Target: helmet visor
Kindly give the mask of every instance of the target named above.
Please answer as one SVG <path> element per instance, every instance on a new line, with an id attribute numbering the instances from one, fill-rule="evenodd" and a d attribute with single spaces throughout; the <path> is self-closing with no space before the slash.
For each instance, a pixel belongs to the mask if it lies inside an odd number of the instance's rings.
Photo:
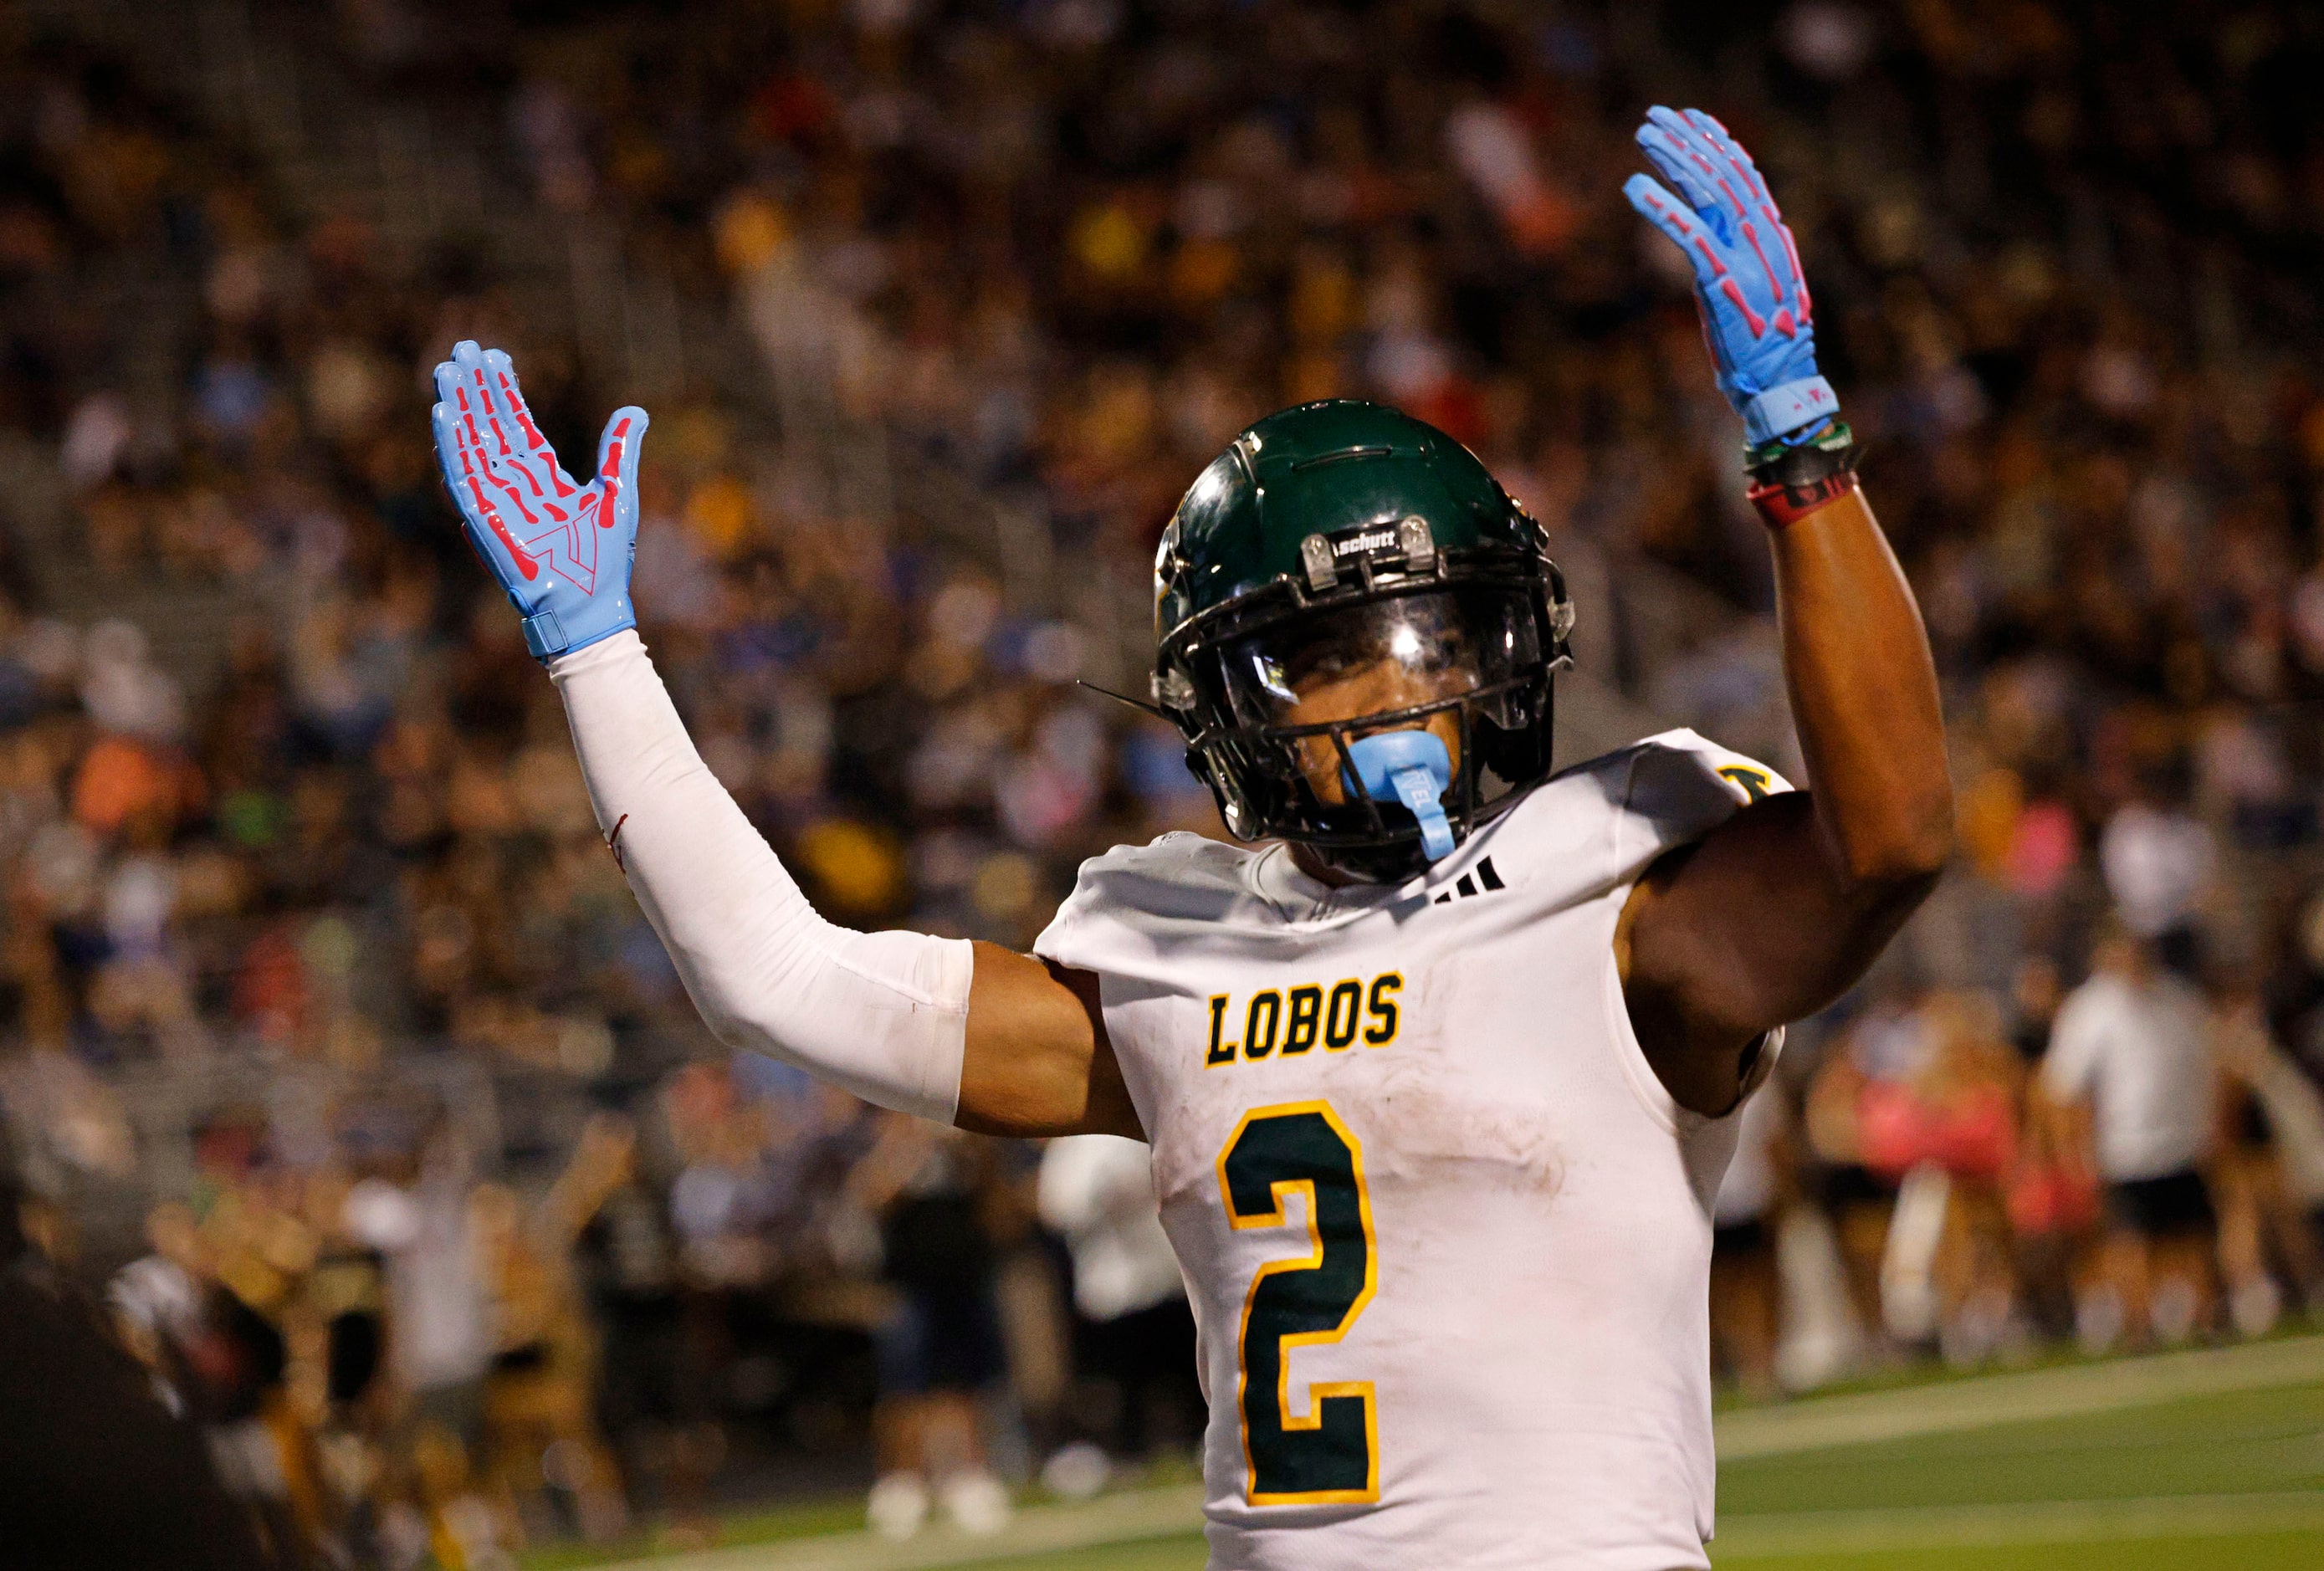
<path id="1" fill-rule="evenodd" d="M 1329 728 L 1442 704 L 1521 679 L 1541 662 L 1539 634 L 1531 596 L 1496 587 L 1461 587 L 1368 601 L 1286 619 L 1229 642 L 1222 652 L 1224 682 L 1231 709 L 1240 725 L 1270 730 Z M 1360 723 L 1350 729 L 1351 740 L 1366 733 Z"/>

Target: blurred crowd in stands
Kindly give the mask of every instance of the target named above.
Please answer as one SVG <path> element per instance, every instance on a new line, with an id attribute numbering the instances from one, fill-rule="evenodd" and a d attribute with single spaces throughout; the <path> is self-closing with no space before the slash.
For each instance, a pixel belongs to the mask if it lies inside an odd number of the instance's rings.
<path id="1" fill-rule="evenodd" d="M 2293 8 L 2181 6 L 2165 22 L 2052 0 L 1679 9 L 1443 0 L 835 0 L 572 8 L 349 0 L 301 23 L 379 101 L 493 106 L 487 159 L 534 230 L 604 223 L 731 333 L 737 361 L 641 391 L 526 316 L 479 242 L 390 246 L 364 215 L 290 199 L 290 171 L 127 60 L 20 18 L 0 42 L 0 430 L 9 549 L 0 566 L 0 1097 L 28 1261 L 92 1289 L 287 1556 L 487 1566 L 527 1536 L 620 1533 L 641 1514 L 698 1537 L 735 1500 L 877 1481 L 872 1519 L 900 1536 L 936 1511 L 990 1528 L 1025 1477 L 1085 1492 L 1122 1458 L 1184 1459 L 1195 1419 L 1186 1317 L 1133 1147 L 996 1144 L 893 1121 L 768 1064 L 717 1055 L 599 842 L 554 698 L 458 539 L 428 449 L 426 372 L 458 336 L 510 347 L 549 434 L 576 452 L 611 405 L 653 392 L 637 577 L 642 626 L 709 762 L 834 918 L 1029 943 L 1085 854 L 1214 818 L 1167 733 L 1073 684 L 1114 640 L 1060 585 L 1137 584 L 1179 489 L 1242 424 L 1287 402 L 1342 393 L 1395 402 L 1470 442 L 1553 531 L 1578 590 L 1584 667 L 1646 711 L 1797 769 L 1769 630 L 1765 559 L 1677 263 L 1618 196 L 1646 102 L 1709 106 L 1760 156 L 1815 284 L 1819 342 L 1938 648 L 1963 811 L 1958 870 L 1859 995 L 1796 1030 L 1720 1201 L 1713 1316 L 1727 1371 L 1766 1392 L 1934 1350 L 1960 1363 L 2261 1331 L 2324 1301 L 2324 143 L 2310 102 L 2324 33 Z M 807 485 L 756 444 L 869 428 L 905 466 L 954 476 L 1034 521 L 1052 582 Z M 1640 634 L 1639 586 L 1680 580 L 1720 611 L 1679 641 Z M 177 593 L 243 610 L 203 629 L 107 614 Z"/>

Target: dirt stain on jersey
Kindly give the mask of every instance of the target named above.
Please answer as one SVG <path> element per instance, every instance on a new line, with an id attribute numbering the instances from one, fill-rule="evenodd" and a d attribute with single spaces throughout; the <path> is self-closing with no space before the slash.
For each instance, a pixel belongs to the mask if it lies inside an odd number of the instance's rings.
<path id="1" fill-rule="evenodd" d="M 1526 1018 L 1499 999 L 1517 985 L 1498 967 L 1455 956 L 1414 979 L 1397 1058 L 1381 1065 L 1384 1071 L 1369 1098 L 1368 1156 L 1375 1172 L 1397 1171 L 1420 1181 L 1442 1181 L 1459 1171 L 1462 1182 L 1484 1183 L 1507 1193 L 1547 1198 L 1562 1188 L 1567 1166 L 1555 1117 L 1508 1061 L 1509 1044 L 1478 1041 L 1464 1028 L 1476 1021 Z"/>
<path id="2" fill-rule="evenodd" d="M 1408 1056 L 1391 1066 L 1371 1096 L 1367 1158 L 1376 1176 L 1394 1172 L 1420 1183 L 1442 1179 L 1452 1169 L 1461 1169 L 1465 1182 L 1485 1181 L 1507 1191 L 1550 1197 L 1563 1187 L 1565 1160 L 1554 1126 L 1536 1106 L 1494 1095 L 1500 1088 L 1475 1073 L 1462 1074 L 1451 1053 L 1427 1052 Z"/>

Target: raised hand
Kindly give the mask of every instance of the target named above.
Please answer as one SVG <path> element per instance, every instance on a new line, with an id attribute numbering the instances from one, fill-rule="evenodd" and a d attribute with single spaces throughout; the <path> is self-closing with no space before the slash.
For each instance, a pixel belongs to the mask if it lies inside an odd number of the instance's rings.
<path id="1" fill-rule="evenodd" d="M 1754 162 L 1715 118 L 1699 110 L 1674 111 L 1657 105 L 1636 135 L 1647 158 L 1683 195 L 1683 200 L 1649 175 L 1633 174 L 1622 189 L 1633 207 L 1680 246 L 1694 270 L 1698 302 L 1720 388 L 1744 420 L 1754 446 L 1814 430 L 1838 414 L 1836 396 L 1815 365 L 1812 301 L 1793 237 Z"/>
<path id="2" fill-rule="evenodd" d="M 650 417 L 635 405 L 615 410 L 600 439 L 595 477 L 585 486 L 570 477 L 533 421 L 507 354 L 464 339 L 434 372 L 438 399 L 431 412 L 439 465 L 472 544 L 522 615 L 526 646 L 541 660 L 586 646 L 636 624 L 629 589 L 638 521 L 636 489 L 640 448 Z"/>

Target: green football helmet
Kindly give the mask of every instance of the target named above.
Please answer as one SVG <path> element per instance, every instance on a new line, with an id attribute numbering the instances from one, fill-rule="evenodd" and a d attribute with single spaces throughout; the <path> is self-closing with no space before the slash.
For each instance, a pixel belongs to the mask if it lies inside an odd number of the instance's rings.
<path id="1" fill-rule="evenodd" d="M 1226 827 L 1241 840 L 1277 837 L 1305 846 L 1328 864 L 1367 882 L 1402 882 L 1511 803 L 1550 772 L 1553 672 L 1566 663 L 1573 612 L 1543 531 L 1467 448 L 1433 427 L 1385 406 L 1331 400 L 1284 410 L 1247 429 L 1191 485 L 1164 532 L 1156 560 L 1157 650 L 1153 699 L 1185 736 L 1191 770 L 1212 788 Z"/>

